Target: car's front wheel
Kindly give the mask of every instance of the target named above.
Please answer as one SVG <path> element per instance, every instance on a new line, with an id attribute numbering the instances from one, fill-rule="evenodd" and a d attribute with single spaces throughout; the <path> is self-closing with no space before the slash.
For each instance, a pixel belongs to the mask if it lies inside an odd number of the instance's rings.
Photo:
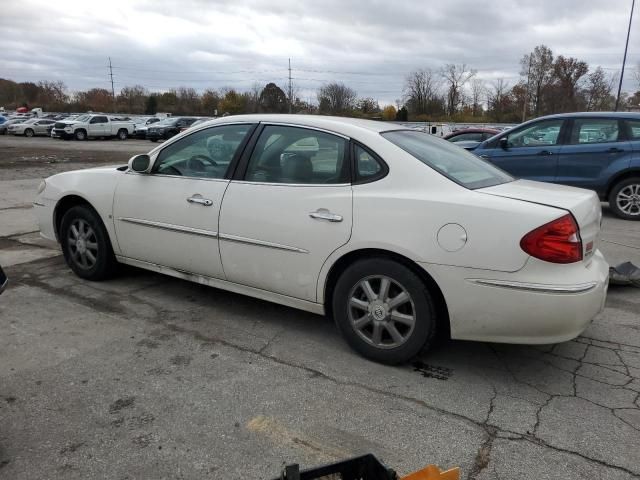
<path id="1" fill-rule="evenodd" d="M 85 131 L 83 130 L 78 130 L 75 132 L 75 136 L 76 140 L 83 141 L 87 139 L 87 135 Z"/>
<path id="2" fill-rule="evenodd" d="M 81 205 L 70 208 L 63 216 L 59 235 L 64 257 L 68 265 L 78 276 L 90 280 L 100 280 L 111 277 L 116 269 L 117 264 L 106 229 L 98 214 L 88 206 Z"/>
<path id="3" fill-rule="evenodd" d="M 34 130 L 30 129 L 26 129 L 24 133 L 25 136 L 28 137 L 33 137 L 34 135 Z"/>
<path id="4" fill-rule="evenodd" d="M 609 196 L 609 204 L 611 209 L 615 215 L 621 218 L 629 220 L 640 220 L 640 177 L 632 177 L 624 180 L 618 183 L 613 187 Z"/>
<path id="5" fill-rule="evenodd" d="M 396 364 L 405 362 L 411 359 L 428 346 L 434 337 L 436 328 L 434 307 L 432 299 L 422 280 L 413 271 L 402 264 L 387 258 L 372 258 L 358 261 L 349 266 L 338 279 L 334 290 L 332 307 L 334 318 L 342 334 L 351 347 L 367 358 L 386 364 Z"/>

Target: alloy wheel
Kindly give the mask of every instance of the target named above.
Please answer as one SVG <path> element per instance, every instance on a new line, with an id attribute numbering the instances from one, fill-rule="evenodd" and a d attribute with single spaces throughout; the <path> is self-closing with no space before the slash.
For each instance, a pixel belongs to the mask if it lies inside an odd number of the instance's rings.
<path id="1" fill-rule="evenodd" d="M 621 189 L 618 193 L 616 199 L 617 207 L 624 213 L 631 216 L 636 216 L 640 215 L 640 184 L 630 184 Z"/>
<path id="2" fill-rule="evenodd" d="M 77 218 L 72 222 L 68 231 L 67 242 L 70 255 L 76 265 L 83 269 L 88 270 L 92 268 L 96 264 L 98 255 L 98 241 L 94 229 L 83 219 Z"/>
<path id="3" fill-rule="evenodd" d="M 405 343 L 412 334 L 416 321 L 416 310 L 412 299 L 406 288 L 396 281 L 384 275 L 377 275 L 364 278 L 353 287 L 349 295 L 349 304 L 348 309 L 351 326 L 360 337 L 368 343 L 378 348 L 387 349 L 395 348 Z"/>

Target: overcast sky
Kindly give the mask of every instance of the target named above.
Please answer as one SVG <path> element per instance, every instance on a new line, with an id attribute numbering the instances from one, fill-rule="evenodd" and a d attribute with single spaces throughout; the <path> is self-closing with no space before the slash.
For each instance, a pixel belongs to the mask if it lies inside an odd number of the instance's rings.
<path id="1" fill-rule="evenodd" d="M 262 85 L 272 80 L 285 90 L 287 82 L 287 61 L 291 58 L 293 82 L 303 98 L 315 100 L 315 90 L 326 81 L 342 81 L 363 96 L 371 96 L 387 104 L 401 97 L 405 74 L 419 68 L 439 69 L 444 63 L 465 63 L 478 70 L 478 76 L 490 82 L 501 77 L 514 84 L 518 79 L 520 58 L 534 47 L 544 42 L 556 55 L 575 56 L 588 62 L 592 68 L 600 64 L 609 73 L 619 72 L 632 0 L 546 0 L 524 1 L 502 0 L 483 1 L 465 0 L 426 1 L 410 0 L 267 0 L 0 0 L 0 76 L 18 81 L 63 80 L 71 91 L 99 87 L 110 88 L 108 58 L 112 59 L 116 92 L 124 86 L 139 84 L 154 92 L 180 86 L 248 89 L 256 82 Z M 634 78 L 640 59 L 640 8 L 636 6 L 623 89 L 635 90 L 637 83 Z"/>

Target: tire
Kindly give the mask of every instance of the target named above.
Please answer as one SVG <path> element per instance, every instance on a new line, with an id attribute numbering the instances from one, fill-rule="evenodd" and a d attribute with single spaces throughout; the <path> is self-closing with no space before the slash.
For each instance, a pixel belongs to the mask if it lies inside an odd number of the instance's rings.
<path id="1" fill-rule="evenodd" d="M 152 142 L 156 143 L 157 141 L 158 143 L 158 139 L 156 138 L 150 138 L 149 140 Z"/>
<path id="2" fill-rule="evenodd" d="M 378 362 L 392 365 L 407 362 L 429 346 L 436 334 L 436 323 L 434 303 L 422 280 L 406 266 L 392 260 L 383 258 L 371 258 L 357 261 L 348 267 L 339 278 L 334 289 L 332 303 L 334 319 L 342 335 L 351 347 L 365 357 Z M 388 285 L 381 301 L 379 297 L 383 288 L 383 281 Z M 369 285 L 369 294 L 366 293 L 365 282 Z M 357 328 L 355 323 L 361 323 L 361 327 Z M 376 338 L 376 328 L 380 333 Z M 403 302 L 400 296 L 406 296 Z M 393 337 L 391 329 L 395 330 Z"/>
<path id="3" fill-rule="evenodd" d="M 640 177 L 633 177 L 622 180 L 613 186 L 608 199 L 610 208 L 614 214 L 620 218 L 628 220 L 640 220 Z"/>
<path id="4" fill-rule="evenodd" d="M 83 130 L 77 130 L 74 135 L 76 140 L 82 141 L 87 140 L 87 135 L 85 131 Z"/>
<path id="5" fill-rule="evenodd" d="M 100 217 L 90 206 L 80 205 L 71 208 L 65 213 L 62 219 L 59 236 L 64 257 L 68 265 L 79 277 L 93 281 L 97 281 L 109 278 L 116 272 L 117 265 L 108 234 Z"/>
<path id="6" fill-rule="evenodd" d="M 31 129 L 26 129 L 24 133 L 25 137 L 33 137 L 34 135 L 34 131 Z"/>
<path id="7" fill-rule="evenodd" d="M 128 133 L 126 129 L 120 129 L 117 134 L 117 138 L 122 141 L 125 140 L 127 140 L 128 136 Z"/>

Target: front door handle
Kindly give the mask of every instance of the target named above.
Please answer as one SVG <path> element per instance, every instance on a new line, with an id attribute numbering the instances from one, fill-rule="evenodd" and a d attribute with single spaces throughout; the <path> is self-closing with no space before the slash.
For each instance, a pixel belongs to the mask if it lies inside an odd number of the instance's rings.
<path id="1" fill-rule="evenodd" d="M 205 206 L 211 206 L 213 205 L 213 201 L 209 199 L 205 198 L 198 194 L 196 194 L 186 199 L 188 203 L 197 204 L 199 204 Z"/>
<path id="2" fill-rule="evenodd" d="M 539 152 L 538 155 L 544 156 L 553 155 L 553 152 L 547 150 L 543 150 Z"/>
<path id="3" fill-rule="evenodd" d="M 341 222 L 344 218 L 340 215 L 332 213 L 329 210 L 321 208 L 313 212 L 310 212 L 309 215 L 312 219 L 326 220 L 330 222 Z"/>
<path id="4" fill-rule="evenodd" d="M 613 147 L 608 150 L 609 153 L 621 153 L 625 151 L 621 148 Z"/>

